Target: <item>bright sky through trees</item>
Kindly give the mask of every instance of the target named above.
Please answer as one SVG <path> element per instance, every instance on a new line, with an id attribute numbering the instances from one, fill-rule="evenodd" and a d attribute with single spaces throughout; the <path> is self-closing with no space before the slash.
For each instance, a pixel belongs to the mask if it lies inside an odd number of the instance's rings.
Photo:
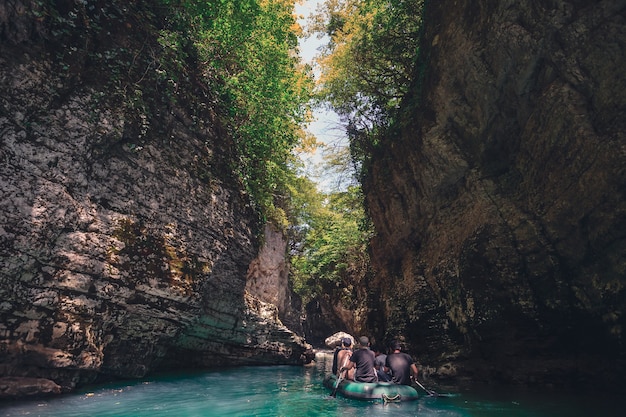
<path id="1" fill-rule="evenodd" d="M 319 107 L 314 107 L 313 112 L 314 120 L 308 125 L 308 131 L 316 137 L 318 141 L 325 145 L 323 149 L 319 149 L 313 154 L 302 154 L 301 157 L 305 163 L 307 172 L 323 191 L 330 191 L 336 189 L 339 182 L 340 188 L 345 188 L 349 182 L 348 178 L 338 178 L 337 174 L 331 173 L 321 167 L 324 154 L 334 154 L 340 149 L 345 149 L 348 145 L 344 126 L 340 124 L 339 117 L 334 111 Z M 318 48 L 329 41 L 327 37 L 320 38 L 316 35 L 299 38 L 300 55 L 304 61 L 313 66 L 317 78 L 319 71 L 315 69 L 314 58 L 318 53 Z M 310 16 L 324 0 L 305 0 L 295 6 L 296 14 L 302 17 L 299 22 L 304 29 Z"/>

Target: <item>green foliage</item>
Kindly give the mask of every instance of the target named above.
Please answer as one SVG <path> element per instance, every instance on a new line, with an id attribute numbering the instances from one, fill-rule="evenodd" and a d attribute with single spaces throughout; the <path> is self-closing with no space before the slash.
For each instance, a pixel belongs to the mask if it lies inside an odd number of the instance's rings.
<path id="1" fill-rule="evenodd" d="M 382 140 L 394 131 L 394 124 L 401 102 L 409 90 L 417 61 L 423 0 L 326 0 L 319 12 L 312 30 L 328 35 L 329 41 L 318 58 L 321 71 L 318 94 L 319 101 L 330 105 L 347 125 L 351 159 L 341 152 L 335 152 L 326 163 L 335 173 L 348 168 L 359 170 L 376 151 Z M 296 243 L 292 248 L 292 273 L 295 290 L 306 300 L 327 295 L 350 306 L 349 298 L 355 294 L 354 288 L 363 286 L 369 274 L 368 244 L 373 230 L 366 215 L 360 187 L 351 185 L 345 192 L 320 194 L 309 183 L 301 182 L 299 192 L 292 192 L 296 206 L 302 207 L 297 223 L 302 226 L 291 229 Z"/>
<path id="2" fill-rule="evenodd" d="M 335 294 L 339 293 L 339 297 L 348 297 L 351 293 L 350 288 L 363 278 L 368 271 L 369 263 L 367 246 L 372 233 L 364 213 L 360 188 L 356 186 L 349 187 L 346 191 L 327 194 L 319 193 L 311 182 L 302 178 L 298 192 L 294 193 L 294 202 L 300 205 L 298 227 L 294 227 L 293 234 L 297 243 L 292 248 L 292 278 L 295 291 L 307 301 L 315 297 L 331 293 Z"/>
<path id="3" fill-rule="evenodd" d="M 227 107 L 226 122 L 235 137 L 239 158 L 237 171 L 264 215 L 275 217 L 275 221 L 282 222 L 280 211 L 274 207 L 277 197 L 285 193 L 293 175 L 292 152 L 302 139 L 301 124 L 306 121 L 312 81 L 309 69 L 301 65 L 296 51 L 298 30 L 293 13 L 294 0 L 223 0 L 217 1 L 195 0 L 162 0 L 169 6 L 178 11 L 178 23 L 169 30 L 177 30 L 185 23 L 189 28 L 185 35 L 191 39 L 203 68 L 206 79 L 212 81 L 212 87 L 218 90 Z M 178 49 L 179 39 L 170 32 L 162 31 L 162 43 Z"/>
<path id="4" fill-rule="evenodd" d="M 382 133 L 392 122 L 411 82 L 417 60 L 423 0 L 327 0 L 322 11 L 317 17 L 317 23 L 314 29 L 326 33 L 331 39 L 318 59 L 322 72 L 319 95 L 322 101 L 327 101 L 348 124 L 350 140 L 357 140 L 355 157 L 360 160 L 366 157 L 377 144 Z"/>
<path id="5" fill-rule="evenodd" d="M 418 44 L 421 22 L 421 11 L 424 0 L 326 0 L 324 12 L 318 18 L 318 29 L 324 30 L 331 38 L 319 60 L 322 68 L 321 86 L 322 96 L 342 115 L 347 116 L 358 125 L 370 126 L 378 121 L 382 115 L 387 115 L 397 108 L 409 85 L 418 53 Z"/>

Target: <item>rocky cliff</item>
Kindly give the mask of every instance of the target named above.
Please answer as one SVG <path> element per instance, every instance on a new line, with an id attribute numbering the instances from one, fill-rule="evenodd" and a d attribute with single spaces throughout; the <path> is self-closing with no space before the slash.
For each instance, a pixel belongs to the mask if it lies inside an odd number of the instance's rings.
<path id="1" fill-rule="evenodd" d="M 264 300 L 246 278 L 264 279 L 262 268 L 249 275 L 250 263 L 266 264 L 259 240 L 263 230 L 232 168 L 232 141 L 220 122 L 218 100 L 196 74 L 192 57 L 179 65 L 177 73 L 165 66 L 168 50 L 155 39 L 162 21 L 144 2 L 50 2 L 10 0 L 0 3 L 0 350 L 0 397 L 65 390 L 106 377 L 140 377 L 152 371 L 176 367 L 206 367 L 249 364 L 298 364 L 306 347 L 302 339 L 282 324 L 279 315 L 289 317 L 288 288 L 279 288 L 278 293 Z"/>
<path id="2" fill-rule="evenodd" d="M 626 89 L 626 1 L 488 1 L 427 1 L 421 56 L 412 97 L 407 100 L 399 134 L 388 136 L 373 156 L 365 183 L 367 202 L 378 233 L 373 243 L 373 261 L 378 273 L 372 287 L 378 291 L 383 324 L 374 329 L 383 337 L 403 336 L 429 372 L 496 381 L 527 383 L 597 383 L 615 388 L 623 387 L 626 353 Z"/>

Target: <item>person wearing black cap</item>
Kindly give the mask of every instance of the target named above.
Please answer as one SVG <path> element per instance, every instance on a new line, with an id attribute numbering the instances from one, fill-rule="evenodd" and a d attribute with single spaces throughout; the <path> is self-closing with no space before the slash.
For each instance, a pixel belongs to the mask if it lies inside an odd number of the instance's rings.
<path id="1" fill-rule="evenodd" d="M 361 348 L 355 351 L 351 356 L 348 365 L 340 369 L 343 370 L 349 370 L 353 368 L 356 368 L 354 375 L 354 380 L 358 382 L 377 382 L 378 380 L 375 368 L 375 357 L 374 352 L 369 349 L 369 338 L 365 336 L 360 336 L 359 343 Z"/>
<path id="2" fill-rule="evenodd" d="M 348 337 L 341 338 L 341 346 L 335 350 L 333 357 L 333 361 L 332 370 L 333 374 L 337 374 L 338 368 L 347 365 L 347 364 L 352 353 L 352 339 Z M 349 373 L 349 375 L 346 375 L 346 379 L 351 379 L 353 373 Z"/>
<path id="3" fill-rule="evenodd" d="M 402 348 L 400 342 L 394 341 L 391 346 L 392 352 L 386 357 L 385 370 L 392 373 L 392 382 L 404 385 L 411 385 L 410 377 L 412 372 L 416 379 L 418 374 L 418 369 L 411 356 L 401 351 Z"/>

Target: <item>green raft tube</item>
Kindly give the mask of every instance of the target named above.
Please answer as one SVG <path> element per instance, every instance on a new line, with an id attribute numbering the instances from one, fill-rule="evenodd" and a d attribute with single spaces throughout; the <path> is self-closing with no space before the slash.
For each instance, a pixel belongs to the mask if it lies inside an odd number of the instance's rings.
<path id="1" fill-rule="evenodd" d="M 337 392 L 347 398 L 363 400 L 381 400 L 385 402 L 410 401 L 418 399 L 418 393 L 413 387 L 405 385 L 400 385 L 389 382 L 363 383 L 350 380 L 342 379 L 337 388 Z M 337 379 L 336 375 L 330 374 L 324 380 L 324 385 L 329 389 L 334 390 Z"/>

